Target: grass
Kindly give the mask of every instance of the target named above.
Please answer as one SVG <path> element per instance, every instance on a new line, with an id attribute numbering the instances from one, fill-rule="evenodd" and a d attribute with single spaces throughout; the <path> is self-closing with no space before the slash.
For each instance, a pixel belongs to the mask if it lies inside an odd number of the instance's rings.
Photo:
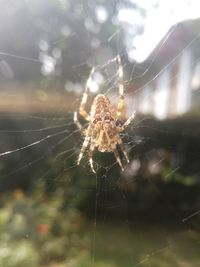
<path id="1" fill-rule="evenodd" d="M 200 245 L 199 240 L 200 236 L 199 232 L 192 232 L 188 230 L 180 230 L 167 228 L 158 225 L 154 226 L 146 224 L 141 226 L 139 225 L 135 228 L 131 227 L 127 227 L 127 224 L 98 224 L 95 233 L 95 239 L 93 238 L 94 230 L 90 227 L 90 231 L 92 247 L 92 257 L 95 263 L 88 266 L 103 267 L 132 267 L 136 266 L 147 267 L 196 267 L 200 262 Z"/>

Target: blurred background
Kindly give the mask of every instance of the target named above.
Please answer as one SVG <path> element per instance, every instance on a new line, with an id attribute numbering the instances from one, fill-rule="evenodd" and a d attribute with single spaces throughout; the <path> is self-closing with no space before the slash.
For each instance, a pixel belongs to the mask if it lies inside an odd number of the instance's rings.
<path id="1" fill-rule="evenodd" d="M 200 141 L 200 14 L 198 1 L 130 0 L 85 0 L 0 0 L 1 5 L 0 16 L 0 267 L 95 267 L 131 267 L 136 266 L 149 267 L 192 267 L 200 264 L 200 178 Z M 115 106 L 118 100 L 118 67 L 115 60 L 117 55 L 121 56 L 124 74 L 126 110 L 123 118 L 124 122 L 136 109 L 136 118 L 126 131 L 122 134 L 122 138 L 129 151 L 131 162 L 125 166 L 125 171 L 121 172 L 112 154 L 96 152 L 94 156 L 96 175 L 89 170 L 87 152 L 83 158 L 79 167 L 75 164 L 83 139 L 73 122 L 73 112 L 78 109 L 86 82 L 92 67 L 96 66 L 90 85 L 90 91 L 87 109 L 89 112 L 92 101 L 96 94 L 104 93 Z M 80 118 L 82 125 L 87 128 L 87 123 Z"/>

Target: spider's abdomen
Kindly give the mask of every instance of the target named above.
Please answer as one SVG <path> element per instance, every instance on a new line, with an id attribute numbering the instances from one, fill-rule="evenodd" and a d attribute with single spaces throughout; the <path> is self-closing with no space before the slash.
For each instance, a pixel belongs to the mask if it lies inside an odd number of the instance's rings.
<path id="1" fill-rule="evenodd" d="M 91 109 L 91 121 L 93 121 L 96 119 L 103 120 L 101 121 L 107 120 L 111 120 L 111 121 L 115 119 L 115 114 L 112 106 L 109 99 L 104 95 L 100 94 L 96 96 L 93 102 Z"/>
<path id="2" fill-rule="evenodd" d="M 116 126 L 116 118 L 115 111 L 109 100 L 105 95 L 100 94 L 95 97 L 91 110 L 90 119 L 90 128 L 92 139 L 94 146 L 98 147 L 98 150 L 102 152 L 108 151 L 113 151 L 115 148 L 118 142 L 118 134 Z"/>

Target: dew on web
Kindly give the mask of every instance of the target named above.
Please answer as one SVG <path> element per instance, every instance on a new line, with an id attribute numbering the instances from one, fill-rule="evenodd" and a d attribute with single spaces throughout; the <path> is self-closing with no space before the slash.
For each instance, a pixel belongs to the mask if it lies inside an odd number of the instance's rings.
<path id="1" fill-rule="evenodd" d="M 176 0 L 172 6 L 162 1 L 150 1 L 146 4 L 141 1 L 91 1 L 55 1 L 43 4 L 36 1 L 17 2 L 14 6 L 6 3 L 0 20 L 5 27 L 0 29 L 0 121 L 0 167 L 1 173 L 0 186 L 1 190 L 0 201 L 1 241 L 0 252 L 3 260 L 12 259 L 12 266 L 55 266 L 107 266 L 112 267 L 131 266 L 197 266 L 200 260 L 199 253 L 199 224 L 200 220 L 199 175 L 199 124 L 200 52 L 199 48 L 200 38 L 198 9 L 194 1 L 183 1 L 181 8 Z M 85 152 L 78 167 L 77 159 L 90 122 L 77 115 L 83 130 L 78 129 L 73 120 L 74 112 L 78 111 L 86 84 L 89 88 L 85 111 L 89 112 L 94 98 L 99 92 L 109 98 L 113 106 L 117 106 L 119 101 L 120 88 L 125 87 L 125 111 L 116 123 L 119 128 L 136 110 L 136 117 L 120 135 L 131 159 L 128 164 L 119 148 L 119 156 L 125 171 L 122 171 L 113 153 L 103 153 L 96 150 L 92 157 L 95 173 L 90 170 L 88 148 Z M 121 58 L 121 69 L 116 61 Z M 14 252 L 17 243 L 19 249 Z M 119 76 L 123 69 L 123 77 Z"/>

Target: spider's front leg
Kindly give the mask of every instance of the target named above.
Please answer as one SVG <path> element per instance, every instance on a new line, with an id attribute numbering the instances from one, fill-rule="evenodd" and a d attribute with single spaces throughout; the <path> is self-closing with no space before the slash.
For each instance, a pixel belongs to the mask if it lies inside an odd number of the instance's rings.
<path id="1" fill-rule="evenodd" d="M 117 128 L 119 132 L 121 132 L 125 130 L 126 128 L 132 121 L 135 117 L 136 111 L 134 111 L 132 115 L 128 118 L 122 126 L 118 126 Z"/>
<path id="2" fill-rule="evenodd" d="M 115 157 L 118 163 L 121 168 L 122 171 L 124 171 L 124 170 L 121 160 L 119 156 L 119 154 L 116 148 L 114 151 L 114 153 Z"/>
<path id="3" fill-rule="evenodd" d="M 91 169 L 93 173 L 96 173 L 95 169 L 94 171 L 93 160 L 93 155 L 94 149 L 93 145 L 91 145 L 89 151 L 89 162 Z"/>
<path id="4" fill-rule="evenodd" d="M 136 113 L 136 111 L 133 112 L 133 113 L 126 121 L 123 125 L 122 127 L 122 131 L 130 124 L 135 117 Z"/>
<path id="5" fill-rule="evenodd" d="M 77 165 L 79 165 L 85 151 L 88 146 L 90 139 L 90 138 L 86 136 L 84 140 L 83 144 L 80 151 L 77 162 Z"/>
<path id="6" fill-rule="evenodd" d="M 127 149 L 121 139 L 120 138 L 120 142 L 118 143 L 122 152 L 126 159 L 127 163 L 129 163 L 130 162 Z"/>
<path id="7" fill-rule="evenodd" d="M 78 119 L 77 112 L 78 111 L 74 112 L 74 122 L 79 130 L 82 131 L 83 129 L 83 128 Z"/>

